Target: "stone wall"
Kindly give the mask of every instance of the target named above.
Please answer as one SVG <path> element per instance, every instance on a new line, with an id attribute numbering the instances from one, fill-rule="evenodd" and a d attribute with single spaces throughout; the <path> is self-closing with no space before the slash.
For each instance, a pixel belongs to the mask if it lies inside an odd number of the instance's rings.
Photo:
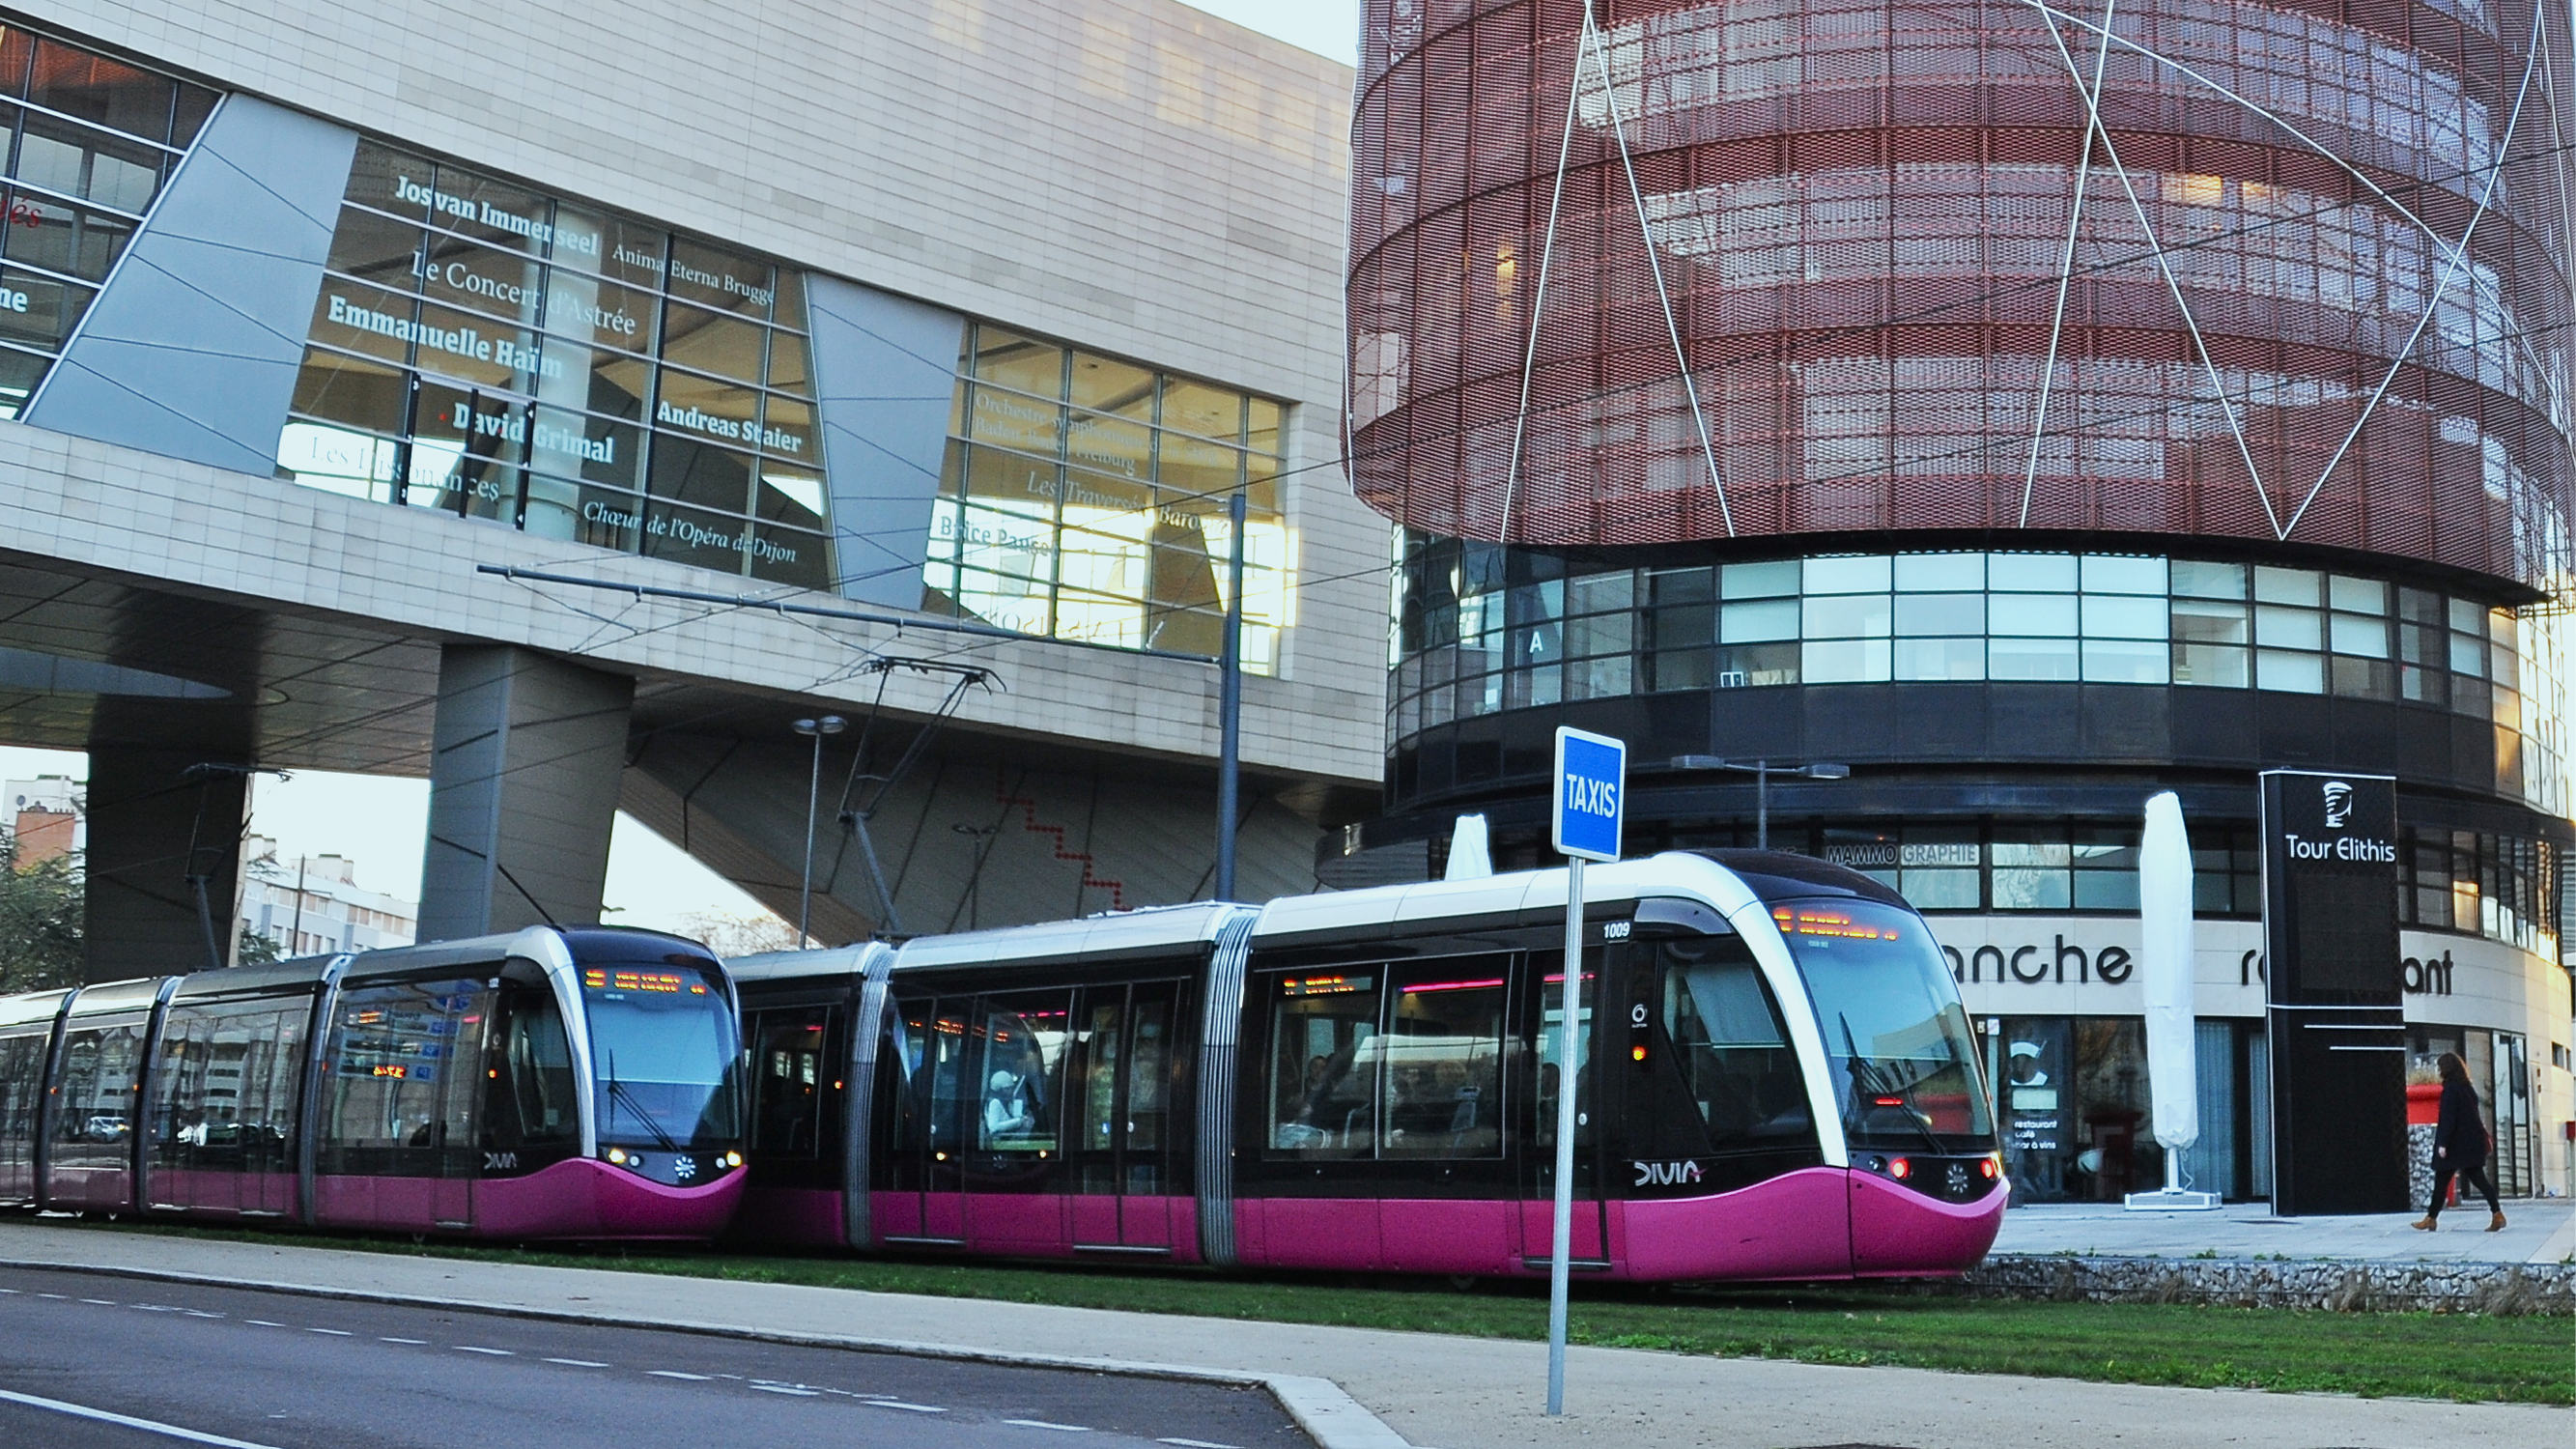
<path id="1" fill-rule="evenodd" d="M 2576 1313 L 2576 1264 L 2530 1264 L 2244 1260 L 1998 1255 L 1966 1274 L 1964 1288 L 1972 1296 L 2064 1301 L 2149 1302 L 2363 1311 L 2419 1311 L 2566 1316 Z"/>

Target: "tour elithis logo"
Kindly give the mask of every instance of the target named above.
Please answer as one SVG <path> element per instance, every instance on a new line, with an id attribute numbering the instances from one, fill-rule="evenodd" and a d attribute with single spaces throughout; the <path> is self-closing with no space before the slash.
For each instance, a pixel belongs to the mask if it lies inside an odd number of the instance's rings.
<path id="1" fill-rule="evenodd" d="M 2352 809 L 2352 787 L 2340 778 L 2325 781 L 2321 789 L 2324 814 L 2324 824 L 2327 829 L 2340 830 L 2346 828 Z"/>

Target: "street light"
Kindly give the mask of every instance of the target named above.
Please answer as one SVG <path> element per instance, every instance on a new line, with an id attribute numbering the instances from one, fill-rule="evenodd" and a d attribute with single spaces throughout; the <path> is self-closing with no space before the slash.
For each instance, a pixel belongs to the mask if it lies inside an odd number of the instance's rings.
<path id="1" fill-rule="evenodd" d="M 819 784 L 821 753 L 824 738 L 841 733 L 846 728 L 847 720 L 835 714 L 796 720 L 793 727 L 797 733 L 813 739 L 812 768 L 809 783 L 809 805 L 805 831 L 803 876 L 800 891 L 799 938 L 800 949 L 810 944 L 810 905 L 814 852 L 815 822 L 819 807 Z"/>
<path id="2" fill-rule="evenodd" d="M 1709 755 L 1682 755 L 1670 760 L 1670 768 L 1677 770 L 1723 770 L 1754 774 L 1757 780 L 1757 849 L 1768 850 L 1768 780 L 1775 773 L 1820 780 L 1837 780 L 1850 777 L 1850 766 L 1838 763 L 1811 763 L 1800 765 L 1773 765 L 1770 761 L 1736 762 Z"/>

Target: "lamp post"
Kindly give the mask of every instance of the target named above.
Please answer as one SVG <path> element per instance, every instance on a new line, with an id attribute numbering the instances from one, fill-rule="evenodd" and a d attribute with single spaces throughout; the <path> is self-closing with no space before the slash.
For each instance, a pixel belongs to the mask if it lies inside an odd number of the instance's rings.
<path id="1" fill-rule="evenodd" d="M 1722 770 L 1753 774 L 1757 781 L 1757 849 L 1768 850 L 1768 780 L 1775 773 L 1820 780 L 1846 779 L 1851 773 L 1849 765 L 1837 763 L 1810 763 L 1798 765 L 1776 765 L 1766 759 L 1740 763 L 1708 755 L 1682 755 L 1670 760 L 1670 768 L 1677 770 Z"/>
<path id="2" fill-rule="evenodd" d="M 821 752 L 824 738 L 841 733 L 846 727 L 846 720 L 836 714 L 794 721 L 794 731 L 813 740 L 808 809 L 805 831 L 803 876 L 800 888 L 799 937 L 800 949 L 810 944 L 810 905 L 814 852 L 815 821 L 819 806 L 819 784 Z"/>

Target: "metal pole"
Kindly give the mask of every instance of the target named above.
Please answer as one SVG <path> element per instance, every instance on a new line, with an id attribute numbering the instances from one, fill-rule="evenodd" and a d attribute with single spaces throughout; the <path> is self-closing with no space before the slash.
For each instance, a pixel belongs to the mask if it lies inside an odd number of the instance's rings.
<path id="1" fill-rule="evenodd" d="M 304 895 L 308 857 L 299 854 L 299 866 L 296 889 L 297 893 L 296 904 L 290 934 L 289 957 L 300 953 L 301 922 L 304 910 Z"/>
<path id="2" fill-rule="evenodd" d="M 1231 536 L 1230 580 L 1221 660 L 1219 822 L 1213 896 L 1222 902 L 1235 899 L 1237 817 L 1239 812 L 1239 766 L 1241 695 L 1241 654 L 1247 498 L 1240 488 L 1229 501 Z"/>
<path id="3" fill-rule="evenodd" d="M 820 757 L 823 735 L 817 728 L 813 733 L 812 766 L 809 781 L 809 807 L 805 830 L 803 871 L 800 887 L 799 950 L 810 945 L 810 901 L 814 854 L 815 823 L 819 807 L 819 787 Z"/>
<path id="4" fill-rule="evenodd" d="M 1554 1217 L 1551 1252 L 1548 1384 L 1546 1414 L 1562 1415 L 1565 1349 L 1567 1333 L 1575 1131 L 1577 1123 L 1577 1096 L 1583 923 L 1584 859 L 1569 858 L 1561 1023 L 1558 1050 L 1559 1098 L 1557 1105 Z"/>
<path id="5" fill-rule="evenodd" d="M 1768 851 L 1767 811 L 1767 783 L 1768 777 L 1767 760 L 1757 760 L 1755 767 L 1757 778 L 1757 849 Z"/>

